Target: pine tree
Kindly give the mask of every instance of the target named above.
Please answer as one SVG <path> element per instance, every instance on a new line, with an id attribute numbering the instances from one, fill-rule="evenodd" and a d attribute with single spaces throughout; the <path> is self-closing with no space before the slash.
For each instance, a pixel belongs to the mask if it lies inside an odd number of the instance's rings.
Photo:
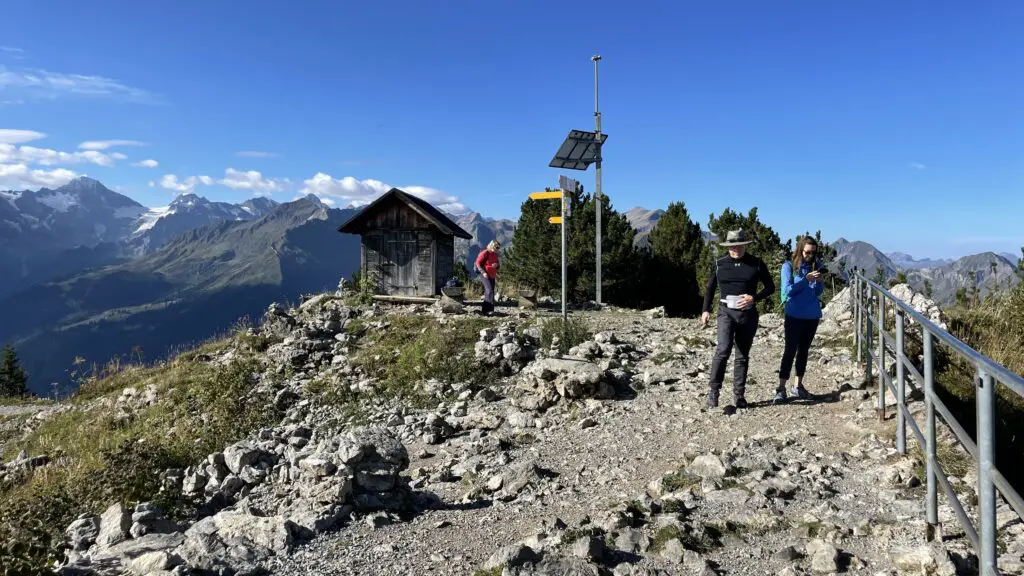
<path id="1" fill-rule="evenodd" d="M 561 271 L 560 273 L 561 258 L 560 231 L 558 227 L 549 223 L 547 218 L 560 214 L 560 207 L 556 201 L 539 201 L 527 200 L 521 206 L 521 211 L 514 233 L 511 248 L 503 251 L 502 258 L 502 276 L 520 287 L 534 289 L 543 295 L 556 296 L 560 294 Z"/>
<path id="2" fill-rule="evenodd" d="M 907 283 L 907 277 L 905 273 L 901 270 L 902 271 L 898 271 L 896 278 L 896 284 L 903 284 Z"/>
<path id="3" fill-rule="evenodd" d="M 528 200 L 521 205 L 521 213 L 513 236 L 512 247 L 502 254 L 503 274 L 516 285 L 536 289 L 541 294 L 559 297 L 561 288 L 561 231 L 558 225 L 550 224 L 547 218 L 561 214 L 561 209 L 557 201 L 536 201 Z M 602 301 L 618 305 L 636 305 L 645 298 L 639 287 L 643 252 L 634 247 L 633 242 L 636 233 L 624 215 L 615 211 L 608 197 L 602 196 Z M 594 300 L 596 272 L 596 221 L 594 199 L 580 186 L 578 190 L 568 195 L 570 213 L 567 226 L 567 292 L 570 303 Z"/>
<path id="4" fill-rule="evenodd" d="M 876 268 L 874 276 L 872 280 L 877 284 L 884 287 L 885 279 L 885 275 L 884 271 L 883 266 L 879 265 Z"/>
<path id="5" fill-rule="evenodd" d="M 779 288 L 778 276 L 782 263 L 792 252 L 791 242 L 783 243 L 777 233 L 758 219 L 757 208 L 753 207 L 746 216 L 727 208 L 717 218 L 713 213 L 709 216 L 708 229 L 722 241 L 729 230 L 742 229 L 753 239 L 753 243 L 747 246 L 747 251 L 763 260 L 771 273 L 776 286 L 776 293 L 759 303 L 758 308 L 760 312 L 778 312 L 781 308 L 780 300 L 777 296 Z M 714 269 L 714 260 L 726 253 L 726 249 L 715 243 L 706 243 L 704 247 L 698 272 L 698 278 L 702 293 Z"/>
<path id="6" fill-rule="evenodd" d="M 19 360 L 13 346 L 8 344 L 4 346 L 0 355 L 0 396 L 13 397 L 21 397 L 28 394 L 27 383 L 27 377 L 24 370 L 20 364 Z"/>
<path id="7" fill-rule="evenodd" d="M 655 304 L 664 306 L 669 316 L 692 316 L 699 313 L 701 304 L 701 289 L 698 283 L 698 270 L 704 245 L 700 224 L 691 220 L 684 203 L 675 201 L 669 205 L 665 213 L 654 226 L 649 235 L 651 253 L 652 279 L 658 279 L 644 286 Z"/>
<path id="8" fill-rule="evenodd" d="M 634 246 L 636 232 L 624 214 L 617 212 L 608 196 L 602 195 L 602 299 L 605 303 L 623 306 L 638 306 L 644 299 L 643 288 L 639 283 L 643 253 Z M 581 185 L 579 194 L 572 207 L 572 214 L 569 220 L 568 257 L 569 291 L 574 302 L 594 300 L 596 277 L 596 256 L 595 249 L 596 227 L 595 203 L 592 196 L 584 193 Z"/>
<path id="9" fill-rule="evenodd" d="M 930 279 L 924 279 L 924 293 L 926 298 L 931 299 L 933 294 L 933 290 L 932 285 Z"/>

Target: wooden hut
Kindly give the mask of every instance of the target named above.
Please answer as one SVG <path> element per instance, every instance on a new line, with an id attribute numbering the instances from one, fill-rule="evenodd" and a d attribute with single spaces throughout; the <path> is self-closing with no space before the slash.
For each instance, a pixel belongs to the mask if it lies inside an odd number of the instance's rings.
<path id="1" fill-rule="evenodd" d="M 397 188 L 393 188 L 363 209 L 338 228 L 341 233 L 357 234 L 361 236 L 361 275 L 365 278 L 376 278 L 376 295 L 433 297 L 439 294 L 444 283 L 454 275 L 454 237 L 473 239 L 471 235 L 429 203 Z"/>

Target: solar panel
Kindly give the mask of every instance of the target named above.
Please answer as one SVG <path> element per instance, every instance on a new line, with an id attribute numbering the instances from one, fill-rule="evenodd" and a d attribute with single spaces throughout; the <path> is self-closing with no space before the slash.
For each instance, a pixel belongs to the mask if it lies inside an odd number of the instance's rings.
<path id="1" fill-rule="evenodd" d="M 597 160 L 598 144 L 603 144 L 607 138 L 607 134 L 601 133 L 599 142 L 595 132 L 576 130 L 571 130 L 569 134 L 556 153 L 549 165 L 550 167 L 580 170 L 586 170 L 589 165 Z"/>

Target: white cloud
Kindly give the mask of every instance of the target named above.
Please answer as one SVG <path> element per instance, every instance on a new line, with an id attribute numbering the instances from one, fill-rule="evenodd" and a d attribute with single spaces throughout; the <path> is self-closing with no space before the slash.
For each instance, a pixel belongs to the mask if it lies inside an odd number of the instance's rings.
<path id="1" fill-rule="evenodd" d="M 182 193 L 189 193 L 193 192 L 197 185 L 201 184 L 209 186 L 215 183 L 214 179 L 209 176 L 204 175 L 196 176 L 190 176 L 180 181 L 178 175 L 170 174 L 165 174 L 160 181 L 160 187 Z"/>
<path id="2" fill-rule="evenodd" d="M 918 170 L 924 170 L 928 167 L 920 163 L 916 162 L 910 162 L 909 166 Z"/>
<path id="3" fill-rule="evenodd" d="M 69 182 L 79 175 L 74 172 L 62 168 L 51 170 L 30 169 L 26 164 L 0 164 L 0 187 L 8 189 L 37 189 L 43 187 L 53 188 L 61 186 Z"/>
<path id="4" fill-rule="evenodd" d="M 89 162 L 108 167 L 113 166 L 114 162 L 113 155 L 109 156 L 101 152 L 93 150 L 88 150 L 75 153 L 74 157 L 82 158 Z"/>
<path id="5" fill-rule="evenodd" d="M 257 194 L 270 194 L 286 190 L 291 181 L 284 179 L 277 179 L 265 178 L 259 171 L 240 171 L 229 167 L 225 172 L 225 178 L 219 181 L 223 185 L 233 189 L 240 189 L 251 190 Z"/>
<path id="6" fill-rule="evenodd" d="M 407 192 L 423 199 L 442 210 L 452 214 L 463 214 L 469 211 L 455 196 L 449 195 L 439 190 L 427 187 L 417 186 L 409 186 L 400 188 Z"/>
<path id="7" fill-rule="evenodd" d="M 180 182 L 175 174 L 165 174 L 160 181 L 160 187 L 182 193 L 189 193 L 193 191 L 197 182 L 197 176 L 191 176 Z"/>
<path id="8" fill-rule="evenodd" d="M 114 165 L 114 159 L 104 153 L 92 150 L 71 153 L 49 149 L 39 148 L 32 146 L 15 146 L 11 144 L 0 143 L 0 163 L 21 163 L 47 166 L 63 164 L 70 164 L 89 163 L 109 167 Z"/>
<path id="9" fill-rule="evenodd" d="M 105 98 L 121 101 L 157 104 L 162 103 L 161 97 L 148 91 L 126 85 L 117 80 L 96 75 L 69 74 L 49 71 L 42 69 L 12 69 L 0 64 L 0 91 L 22 99 L 39 99 L 50 100 L 66 97 L 82 97 Z"/>
<path id="10" fill-rule="evenodd" d="M 236 156 L 248 158 L 271 158 L 278 157 L 281 155 L 275 152 L 259 151 L 240 151 L 236 152 Z"/>
<path id="11" fill-rule="evenodd" d="M 114 152 L 109 155 L 112 159 L 119 160 L 125 160 L 128 158 L 125 154 L 118 152 Z"/>
<path id="12" fill-rule="evenodd" d="M 314 194 L 322 199 L 333 198 L 343 200 L 354 206 L 362 206 L 370 203 L 393 187 L 375 179 L 359 180 L 353 177 L 345 177 L 337 180 L 327 174 L 319 173 L 304 181 L 305 186 L 300 192 L 304 194 Z M 398 186 L 401 190 L 417 196 L 429 202 L 440 209 L 455 214 L 461 214 L 469 211 L 456 197 L 433 188 L 418 186 Z"/>
<path id="13" fill-rule="evenodd" d="M 151 159 L 147 159 L 137 162 L 133 163 L 132 166 L 142 167 L 149 168 L 157 168 L 160 164 L 155 160 Z"/>
<path id="14" fill-rule="evenodd" d="M 113 140 L 85 141 L 79 144 L 78 148 L 85 150 L 105 150 L 112 147 L 123 146 L 143 146 L 148 145 L 143 142 L 132 140 L 127 140 L 115 139 Z"/>
<path id="15" fill-rule="evenodd" d="M 46 134 L 37 131 L 14 129 L 0 129 L 0 143 L 15 144 L 19 144 L 45 138 Z"/>
<path id="16" fill-rule="evenodd" d="M 156 185 L 157 184 L 153 181 L 149 181 L 148 184 L 148 185 L 150 188 L 154 188 Z"/>

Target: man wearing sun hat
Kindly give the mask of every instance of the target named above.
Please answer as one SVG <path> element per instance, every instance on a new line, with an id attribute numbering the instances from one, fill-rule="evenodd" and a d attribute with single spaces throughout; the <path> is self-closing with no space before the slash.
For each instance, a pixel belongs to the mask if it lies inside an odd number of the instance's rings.
<path id="1" fill-rule="evenodd" d="M 733 363 L 734 372 L 733 387 L 735 408 L 746 408 L 745 389 L 749 352 L 753 342 L 758 323 L 757 303 L 774 293 L 776 287 L 766 264 L 759 258 L 746 252 L 746 246 L 753 242 L 743 230 L 728 231 L 722 246 L 728 248 L 728 254 L 716 260 L 705 293 L 702 316 L 700 321 L 701 327 L 707 326 L 710 316 L 716 287 L 721 293 L 717 319 L 717 344 L 710 370 L 708 408 L 716 408 L 726 366 L 735 342 L 736 354 Z M 758 281 L 764 286 L 757 292 Z"/>

